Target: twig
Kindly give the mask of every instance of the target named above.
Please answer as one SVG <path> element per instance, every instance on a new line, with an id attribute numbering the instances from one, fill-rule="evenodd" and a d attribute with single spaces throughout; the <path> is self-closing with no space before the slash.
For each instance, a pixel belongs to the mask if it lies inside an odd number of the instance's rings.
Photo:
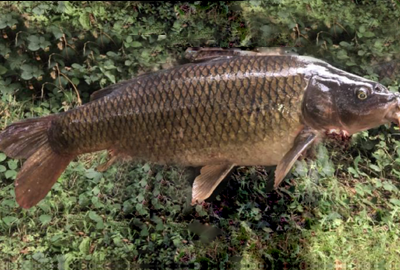
<path id="1" fill-rule="evenodd" d="M 64 74 L 59 70 L 58 63 L 56 63 L 56 67 L 58 71 L 58 74 L 64 77 L 73 87 L 76 93 L 77 97 L 77 101 L 79 105 L 82 105 L 82 101 L 80 97 L 79 92 L 75 85 L 69 78 L 69 77 Z M 60 81 L 60 85 L 61 87 L 61 83 Z"/>

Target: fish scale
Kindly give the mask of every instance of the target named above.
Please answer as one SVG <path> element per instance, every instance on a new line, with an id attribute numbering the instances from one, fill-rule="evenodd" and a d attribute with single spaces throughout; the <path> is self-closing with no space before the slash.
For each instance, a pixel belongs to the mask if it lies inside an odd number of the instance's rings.
<path id="1" fill-rule="evenodd" d="M 57 152 L 79 154 L 109 148 L 139 160 L 148 160 L 160 163 L 182 163 L 190 165 L 211 162 L 224 162 L 233 159 L 239 145 L 244 144 L 251 148 L 255 143 L 267 140 L 272 143 L 283 138 L 288 129 L 296 129 L 300 125 L 299 118 L 295 116 L 300 109 L 299 105 L 306 80 L 302 75 L 288 75 L 289 71 L 281 73 L 287 76 L 278 77 L 270 73 L 281 72 L 285 69 L 298 67 L 299 63 L 290 58 L 278 57 L 237 57 L 233 59 L 225 59 L 196 64 L 190 64 L 134 79 L 128 84 L 102 99 L 96 100 L 80 108 L 65 113 L 58 118 L 53 120 L 50 132 L 54 138 L 50 140 Z M 291 145 L 283 144 L 273 151 L 273 155 L 285 151 Z M 198 158 L 187 158 L 189 154 L 199 151 Z M 211 158 L 203 159 L 206 154 Z"/>

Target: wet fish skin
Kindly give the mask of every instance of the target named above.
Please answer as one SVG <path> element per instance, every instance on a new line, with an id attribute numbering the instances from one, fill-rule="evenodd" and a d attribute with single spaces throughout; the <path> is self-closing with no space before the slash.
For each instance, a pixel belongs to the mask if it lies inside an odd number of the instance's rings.
<path id="1" fill-rule="evenodd" d="M 292 72 L 305 64 L 286 57 L 239 57 L 230 60 L 222 60 L 196 64 L 189 64 L 135 79 L 125 86 L 102 98 L 63 114 L 53 120 L 49 133 L 50 144 L 58 153 L 76 155 L 111 148 L 116 152 L 128 155 L 135 159 L 160 163 L 196 166 L 212 163 L 233 163 L 243 165 L 269 165 L 276 164 L 290 147 L 292 139 L 296 134 L 290 131 L 298 131 L 301 127 L 299 115 L 301 101 L 307 81 L 304 74 Z M 254 156 L 254 145 L 268 141 L 268 153 L 263 152 L 261 156 Z M 237 153 L 241 148 L 243 153 Z"/>

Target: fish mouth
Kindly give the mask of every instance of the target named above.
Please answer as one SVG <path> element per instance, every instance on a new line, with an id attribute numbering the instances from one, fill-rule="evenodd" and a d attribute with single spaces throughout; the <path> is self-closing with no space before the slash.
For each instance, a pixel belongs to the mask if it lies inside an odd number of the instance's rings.
<path id="1" fill-rule="evenodd" d="M 389 108 L 384 118 L 389 122 L 393 122 L 394 123 L 400 127 L 400 95 L 397 95 L 396 93 L 397 98 L 393 105 Z"/>
<path id="2" fill-rule="evenodd" d="M 394 113 L 389 116 L 386 116 L 385 119 L 399 126 L 400 128 L 400 111 L 395 113 Z"/>

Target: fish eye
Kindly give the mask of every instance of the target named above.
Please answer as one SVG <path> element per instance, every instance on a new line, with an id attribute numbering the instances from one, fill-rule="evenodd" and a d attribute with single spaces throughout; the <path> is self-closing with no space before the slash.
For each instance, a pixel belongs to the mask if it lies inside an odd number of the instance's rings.
<path id="1" fill-rule="evenodd" d="M 368 96 L 368 95 L 367 91 L 363 88 L 361 88 L 356 91 L 357 98 L 361 100 L 365 100 Z"/>

